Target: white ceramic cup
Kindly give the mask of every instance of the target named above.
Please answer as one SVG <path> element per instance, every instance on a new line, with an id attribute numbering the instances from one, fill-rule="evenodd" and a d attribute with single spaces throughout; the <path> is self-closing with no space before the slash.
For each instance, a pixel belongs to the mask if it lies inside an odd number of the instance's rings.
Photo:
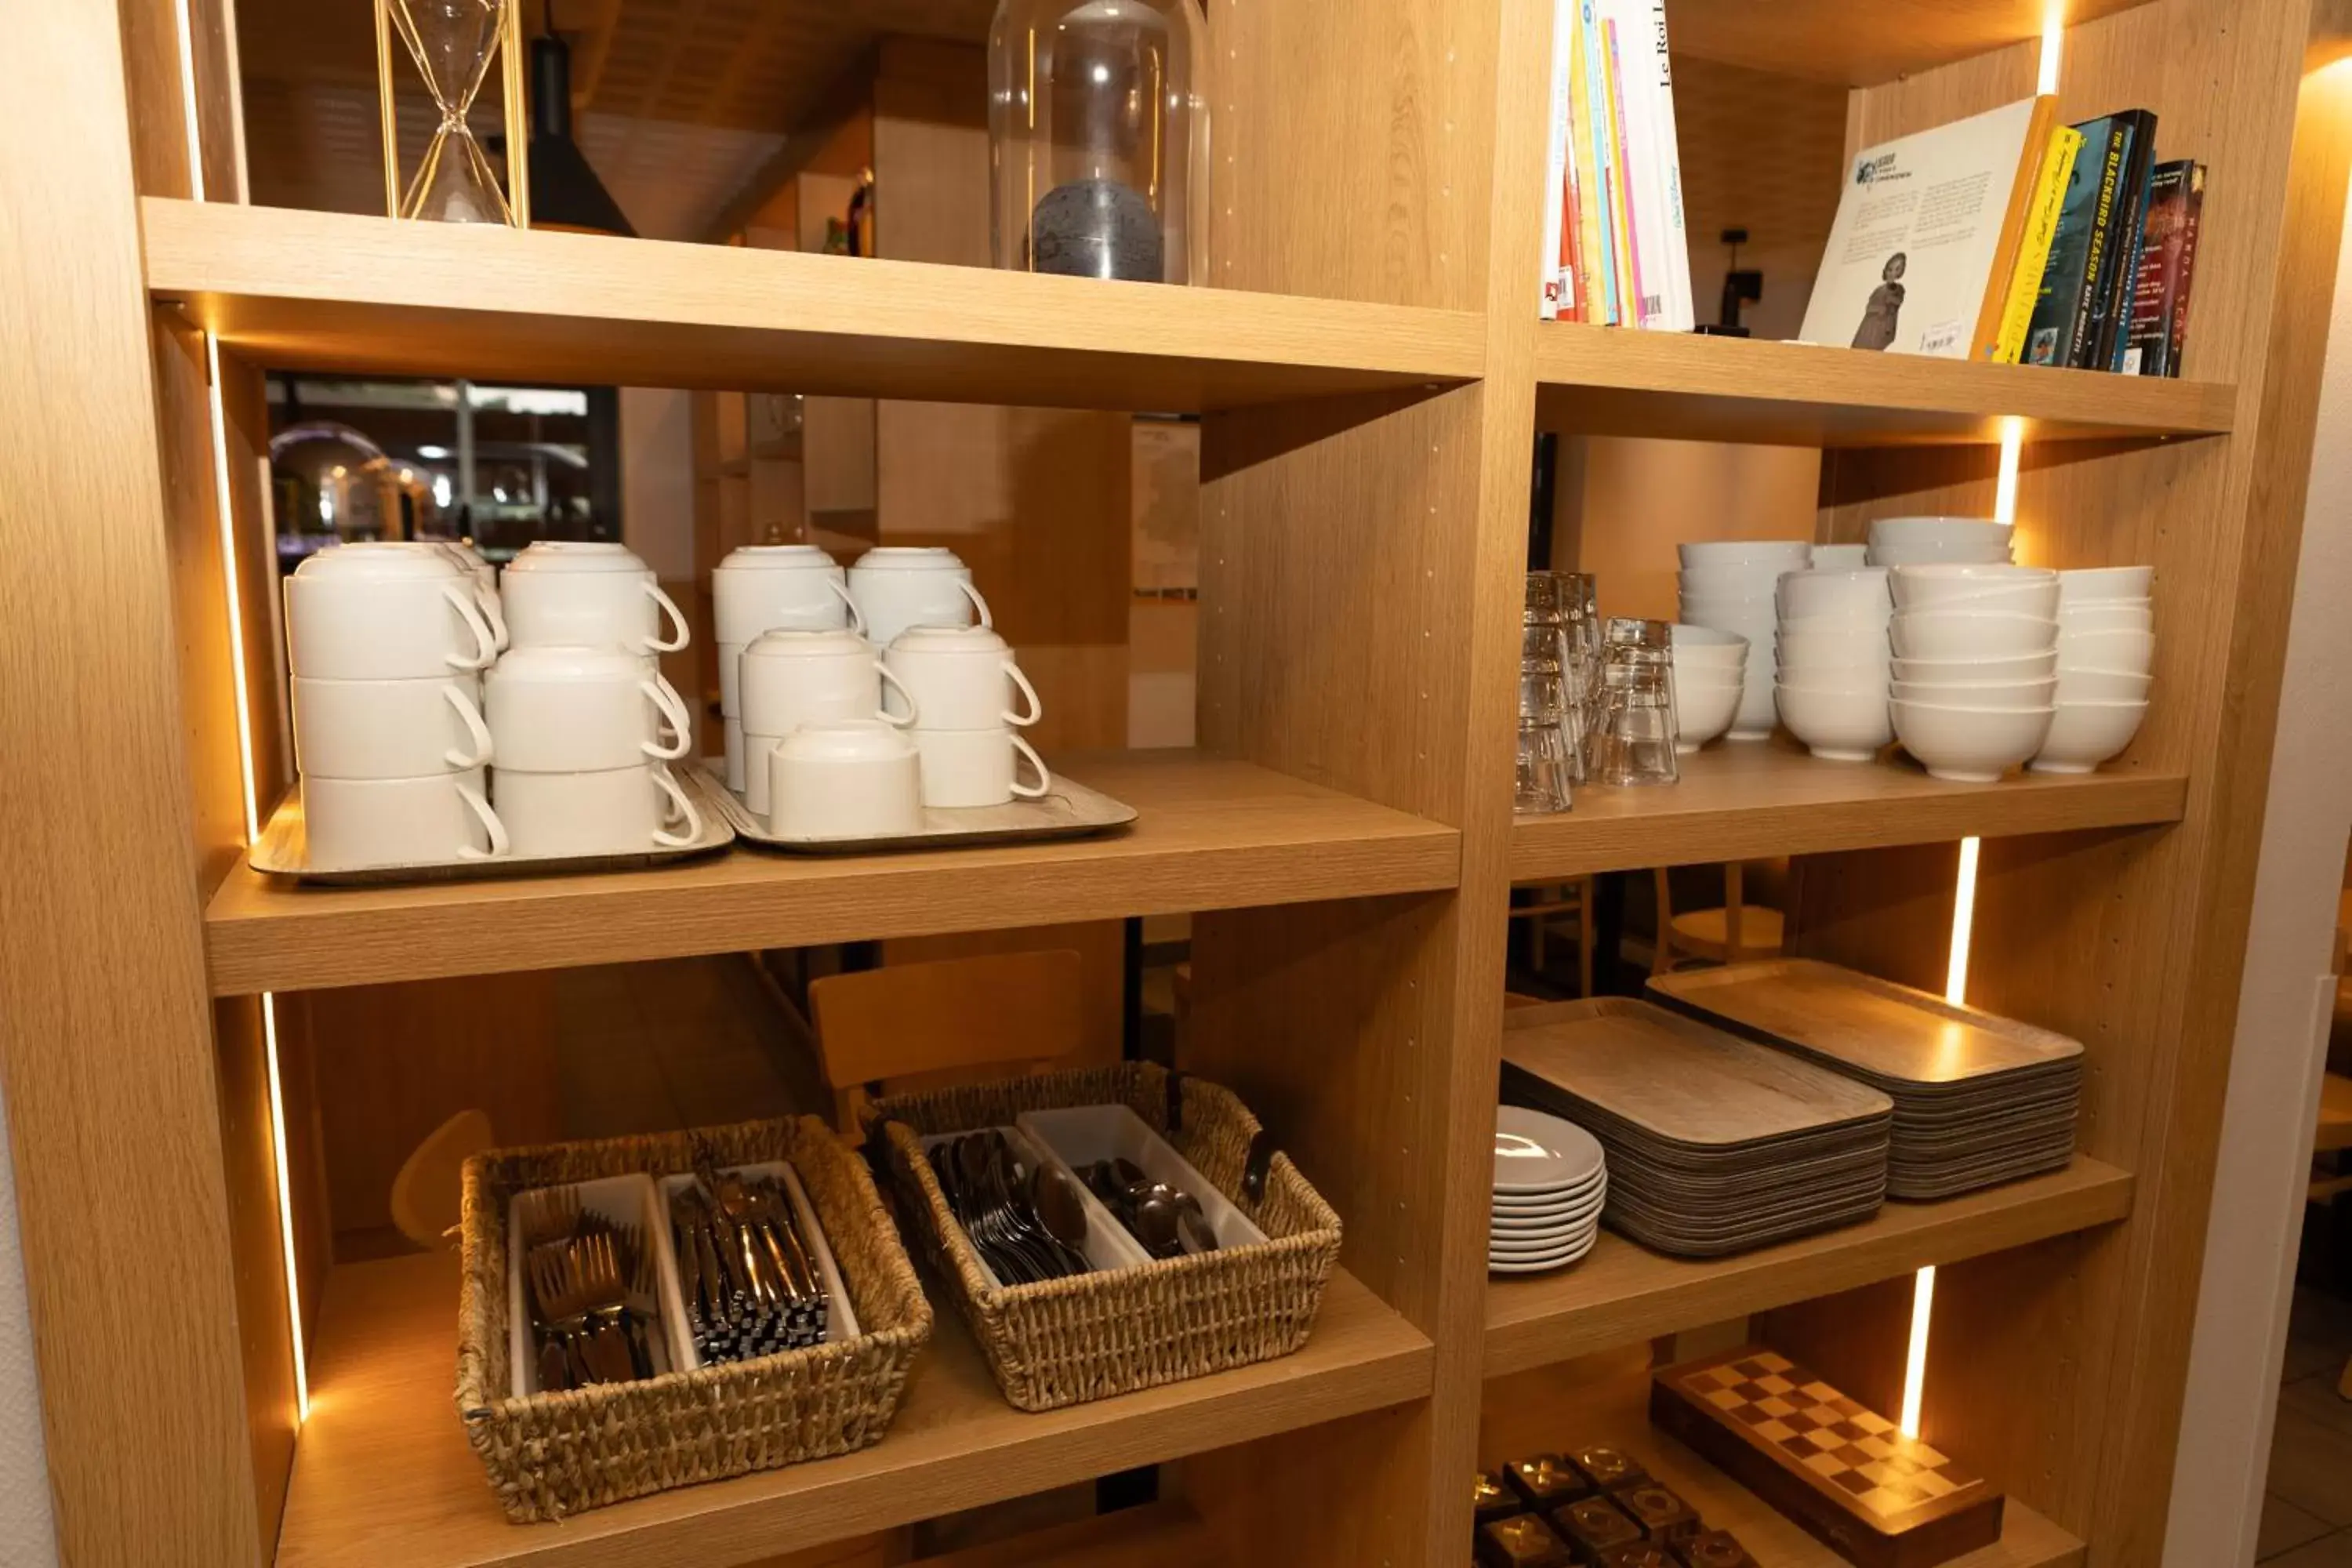
<path id="1" fill-rule="evenodd" d="M 474 581 L 478 605 L 491 627 L 498 648 L 502 651 L 509 646 L 509 634 L 503 618 L 502 603 L 499 591 L 496 568 L 467 542 L 460 540 L 430 541 L 431 545 L 444 552 Z"/>
<path id="2" fill-rule="evenodd" d="M 847 589 L 844 571 L 828 552 L 814 545 L 750 545 L 731 551 L 712 572 L 713 634 L 717 644 L 742 648 L 768 629 L 828 630 L 845 626 L 863 630 L 857 609 Z"/>
<path id="3" fill-rule="evenodd" d="M 388 866 L 440 864 L 501 858 L 509 854 L 509 835 L 487 797 L 482 769 L 394 779 L 341 779 L 305 776 L 301 782 L 309 866 L 314 870 L 347 870 Z"/>
<path id="4" fill-rule="evenodd" d="M 723 751 L 726 782 L 730 790 L 740 796 L 745 794 L 747 786 L 746 751 L 743 728 L 740 718 L 722 717 Z"/>
<path id="5" fill-rule="evenodd" d="M 789 736 L 761 742 L 748 735 L 754 809 L 768 818 L 771 832 L 780 837 L 826 839 L 902 837 L 919 831 L 922 825 L 920 770 L 915 745 L 905 732 L 875 718 L 804 725 Z"/>
<path id="6" fill-rule="evenodd" d="M 501 775 L 513 771 L 555 773 L 599 772 L 642 765 L 647 759 L 668 761 L 686 755 L 691 732 L 691 720 L 681 696 L 658 674 L 652 658 L 603 647 L 526 646 L 509 650 L 484 678 L 486 715 Z"/>
<path id="7" fill-rule="evenodd" d="M 494 781 L 496 805 L 518 857 L 536 858 L 629 853 L 691 845 L 702 830 L 698 810 L 664 763 L 641 760 L 630 765 L 604 770 L 537 773 L 499 769 Z"/>
<path id="8" fill-rule="evenodd" d="M 494 743 L 480 710 L 480 682 L 473 674 L 456 674 L 405 680 L 332 680 L 297 677 L 289 682 L 297 763 L 305 774 L 340 779 L 397 779 L 475 770 L 493 761 Z"/>
<path id="9" fill-rule="evenodd" d="M 683 614 L 661 589 L 646 563 L 622 545 L 593 542 L 540 542 L 520 552 L 502 574 L 501 595 L 512 647 L 551 646 L 612 648 L 638 655 L 683 649 L 690 635 Z M 660 623 L 667 617 L 671 636 L 663 637 Z"/>
<path id="10" fill-rule="evenodd" d="M 921 799 L 926 807 L 958 808 L 1004 805 L 1015 798 L 1038 799 L 1050 791 L 1053 778 L 1037 752 L 1012 729 L 1001 726 L 992 730 L 913 731 L 913 739 L 920 755 Z M 1034 784 L 1023 784 L 1017 778 L 1017 762 L 1024 758 L 1037 775 Z"/>
<path id="11" fill-rule="evenodd" d="M 720 642 L 716 646 L 719 673 L 722 716 L 740 719 L 740 660 L 745 646 Z"/>
<path id="12" fill-rule="evenodd" d="M 993 625 L 989 606 L 971 583 L 970 570 L 951 551 L 940 547 L 883 547 L 869 550 L 848 569 L 847 588 L 864 621 L 865 635 L 878 647 L 889 648 L 903 631 L 913 626 L 964 626 L 972 624 L 975 613 L 982 627 Z"/>
<path id="13" fill-rule="evenodd" d="M 762 634 L 743 651 L 740 681 L 743 732 L 780 738 L 808 723 L 882 717 L 882 688 L 898 681 L 870 644 L 854 631 L 842 628 L 825 631 L 772 630 Z M 902 717 L 892 721 L 902 726 L 910 721 Z"/>
<path id="14" fill-rule="evenodd" d="M 884 656 L 886 670 L 905 695 L 886 694 L 886 712 L 918 714 L 915 728 L 926 730 L 983 730 L 1004 726 L 1027 727 L 1042 718 L 1042 703 L 1003 638 L 990 627 L 914 626 L 900 635 Z"/>
<path id="15" fill-rule="evenodd" d="M 302 678 L 341 680 L 417 679 L 486 668 L 499 652 L 495 635 L 478 607 L 472 583 L 441 550 L 342 547 L 320 552 L 306 560 L 284 584 L 289 674 Z"/>

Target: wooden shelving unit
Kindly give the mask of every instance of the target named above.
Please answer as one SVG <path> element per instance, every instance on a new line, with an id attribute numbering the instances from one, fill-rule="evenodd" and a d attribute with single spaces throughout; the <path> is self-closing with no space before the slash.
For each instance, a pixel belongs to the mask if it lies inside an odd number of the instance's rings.
<path id="1" fill-rule="evenodd" d="M 207 960 L 215 995 L 301 989 L 1194 910 L 1231 904 L 1286 904 L 1370 893 L 1427 892 L 1454 886 L 1459 869 L 1459 832 L 1248 763 L 1177 751 L 1055 757 L 1054 765 L 1139 809 L 1134 826 L 1115 835 L 1075 840 L 899 854 L 794 857 L 740 846 L 717 857 L 639 872 L 349 889 L 293 886 L 239 867 L 224 879 L 205 911 Z"/>
<path id="2" fill-rule="evenodd" d="M 1717 1260 L 1668 1258 L 1606 1232 L 1581 1265 L 1555 1274 L 1492 1280 L 1486 1292 L 1485 1375 L 1496 1377 L 1696 1326 L 1742 1317 L 1905 1274 L 2123 1220 L 2131 1212 L 2132 1176 L 2084 1156 L 2067 1170 L 1934 1204 L 1890 1202 L 1867 1223 Z"/>
<path id="3" fill-rule="evenodd" d="M 543 1529 L 508 1524 L 453 1414 L 450 1389 L 457 1278 L 453 1258 L 417 1257 L 338 1268 L 327 1286 L 313 1365 L 314 1408 L 292 1476 L 277 1568 L 362 1568 L 395 1558 L 407 1568 L 461 1568 L 526 1562 L 532 1568 L 621 1568 L 646 1562 L 650 1540 L 661 1559 L 721 1568 L 772 1558 L 780 1541 L 821 1542 L 1032 1493 L 1098 1475 L 1426 1397 L 1433 1384 L 1431 1343 L 1343 1271 L 1332 1279 L 1314 1338 L 1297 1354 L 1253 1368 L 1055 1412 L 1026 1415 L 1007 1405 L 950 1302 L 935 1300 L 935 1336 L 909 1376 L 899 1414 L 883 1442 L 856 1453 L 598 1509 Z"/>
<path id="4" fill-rule="evenodd" d="M 1682 780 L 1671 788 L 1583 788 L 1568 816 L 1517 818 L 1511 831 L 1511 877 L 1517 881 L 1773 855 L 1808 855 L 1956 840 L 2171 824 L 2181 819 L 2189 784 L 2185 775 L 2129 770 L 2071 776 L 2022 773 L 1991 785 L 1957 784 L 1933 779 L 1906 758 L 1875 764 L 1823 763 L 1784 740 L 1769 743 L 1721 744 L 1682 759 Z"/>

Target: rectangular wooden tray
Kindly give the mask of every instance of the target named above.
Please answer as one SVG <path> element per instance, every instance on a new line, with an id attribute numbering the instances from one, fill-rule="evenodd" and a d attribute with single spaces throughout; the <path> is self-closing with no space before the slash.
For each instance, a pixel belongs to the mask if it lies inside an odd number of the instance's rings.
<path id="1" fill-rule="evenodd" d="M 674 775 L 697 804 L 701 830 L 690 845 L 626 853 L 562 857 L 510 857 L 347 869 L 318 868 L 310 865 L 299 788 L 289 791 L 247 853 L 247 864 L 257 872 L 291 878 L 304 883 L 331 886 L 383 886 L 639 869 L 709 854 L 727 847 L 736 837 L 730 819 L 712 796 L 727 795 L 722 784 L 713 788 L 691 768 L 674 770 Z"/>
<path id="2" fill-rule="evenodd" d="M 1711 1022 L 1851 1069 L 1879 1087 L 1933 1094 L 1966 1090 L 1973 1080 L 2000 1075 L 2061 1072 L 2077 1067 L 2083 1045 L 2057 1033 L 1945 1001 L 1929 994 L 1820 961 L 1790 958 L 1651 977 L 1648 988 L 1664 1002 Z"/>
<path id="3" fill-rule="evenodd" d="M 1135 808 L 1056 773 L 1050 794 L 1037 800 L 1018 800 L 998 806 L 926 809 L 924 828 L 915 834 L 869 838 L 793 838 L 776 836 L 724 783 L 723 763 L 706 758 L 695 771 L 706 798 L 712 800 L 740 841 L 765 848 L 794 854 L 852 854 L 899 849 L 920 849 L 1083 837 L 1119 828 L 1136 818 Z"/>

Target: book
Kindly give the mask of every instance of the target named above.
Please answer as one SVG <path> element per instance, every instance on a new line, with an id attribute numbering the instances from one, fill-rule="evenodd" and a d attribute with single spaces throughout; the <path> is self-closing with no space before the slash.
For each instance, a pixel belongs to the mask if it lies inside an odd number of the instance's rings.
<path id="1" fill-rule="evenodd" d="M 2113 183 L 2122 167 L 2124 127 L 2112 117 L 2078 123 L 2074 128 L 2085 139 L 2072 173 L 2024 351 L 2024 363 L 2063 366 L 2072 363 L 2075 344 L 2087 332 L 2090 305 L 2085 286 L 2101 201 L 2113 201 Z"/>
<path id="2" fill-rule="evenodd" d="M 1656 246 L 1660 260 L 1659 291 L 1662 319 L 1656 323 L 1663 331 L 1689 331 L 1696 328 L 1673 89 L 1673 79 L 1664 0 L 1645 0 L 1646 87 L 1650 97 L 1649 136 L 1658 219 Z"/>
<path id="3" fill-rule="evenodd" d="M 1576 111 L 1582 122 L 1581 147 L 1588 149 L 1587 184 L 1595 211 L 1594 243 L 1584 249 L 1584 264 L 1591 298 L 1605 301 L 1600 320 L 1613 325 L 1628 321 L 1619 285 L 1620 231 L 1622 219 L 1615 194 L 1618 188 L 1618 163 L 1612 127 L 1606 47 L 1596 0 L 1579 0 L 1580 35 L 1575 44 L 1582 59 L 1583 103 Z"/>
<path id="4" fill-rule="evenodd" d="M 1986 358 L 1996 342 L 2055 115 L 2052 99 L 2027 100 L 1864 150 L 1853 163 L 1800 335 L 1807 342 L 1949 358 Z"/>
<path id="5" fill-rule="evenodd" d="M 2037 306 L 2072 172 L 2084 141 L 2081 132 L 2069 126 L 2056 126 L 2052 132 L 2028 215 L 2023 238 L 2012 273 L 1996 343 L 1989 357 L 1995 363 L 2012 364 L 2021 363 L 2033 312 Z"/>
<path id="6" fill-rule="evenodd" d="M 2117 116 L 2127 127 L 2126 147 L 2110 223 L 2105 274 L 2093 313 L 2093 342 L 2079 363 L 2083 368 L 2119 371 L 2126 344 L 2128 314 L 2136 281 L 2140 246 L 2144 229 L 2157 125 L 2155 115 L 2146 110 L 2132 110 Z"/>
<path id="7" fill-rule="evenodd" d="M 1545 317 L 1685 331 L 1696 328 L 1671 68 L 1662 0 L 1556 0 L 1548 108 L 1539 312 Z"/>
<path id="8" fill-rule="evenodd" d="M 1598 325 L 1616 322 L 1613 292 L 1595 260 L 1608 254 L 1605 228 L 1606 197 L 1591 115 L 1591 39 L 1592 25 L 1592 0 L 1570 0 L 1570 164 L 1579 190 L 1576 246 L 1580 296 L 1586 304 L 1584 319 Z"/>
<path id="9" fill-rule="evenodd" d="M 1612 163 L 1609 184 L 1614 232 L 1613 262 L 1620 321 L 1628 326 L 1641 326 L 1641 291 L 1630 189 L 1630 176 L 1618 30 L 1614 21 L 1603 12 L 1601 22 L 1604 103 L 1606 111 L 1605 139 Z"/>
<path id="10" fill-rule="evenodd" d="M 2151 195 L 2145 223 L 2123 370 L 2127 374 L 2179 377 L 2201 207 L 2205 171 L 2202 165 L 2184 159 L 2157 166 L 2150 178 Z"/>
<path id="11" fill-rule="evenodd" d="M 1579 319 L 1582 294 L 1574 264 L 1572 200 L 1568 191 L 1575 162 L 1570 152 L 1570 121 L 1568 78 L 1572 53 L 1571 37 L 1575 23 L 1575 0 L 1556 0 L 1548 118 L 1543 221 L 1539 270 L 1539 320 Z"/>

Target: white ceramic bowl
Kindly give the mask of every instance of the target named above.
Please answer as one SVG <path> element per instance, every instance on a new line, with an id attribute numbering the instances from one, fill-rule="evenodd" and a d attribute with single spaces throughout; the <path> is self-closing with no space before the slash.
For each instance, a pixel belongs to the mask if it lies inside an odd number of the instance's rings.
<path id="1" fill-rule="evenodd" d="M 1886 635 L 1883 630 L 1871 629 L 1849 633 L 1782 633 L 1775 640 L 1777 662 L 1783 666 L 1823 663 L 1838 665 L 1871 664 L 1884 668 L 1890 658 Z"/>
<path id="2" fill-rule="evenodd" d="M 1771 598 L 1781 573 L 1776 570 L 1690 571 L 1678 574 L 1677 592 L 1684 597 L 1714 598 Z"/>
<path id="3" fill-rule="evenodd" d="M 2058 582 L 2053 572 L 1999 563 L 1942 563 L 1891 568 L 1890 585 L 1895 605 L 1904 610 L 1966 609 L 2021 614 L 2047 618 L 2055 616 L 2059 602 Z"/>
<path id="4" fill-rule="evenodd" d="M 1994 552 L 1977 553 L 1940 553 L 1896 549 L 1873 550 L 1869 559 L 1872 565 L 1888 568 L 1956 563 L 1995 564 L 2007 563 L 2010 558 L 2004 553 Z"/>
<path id="5" fill-rule="evenodd" d="M 2039 680 L 2011 683 L 1974 685 L 1926 685 L 1904 682 L 1890 683 L 1889 691 L 1893 700 L 1971 708 L 2009 710 L 2049 708 L 2053 703 L 2059 685 L 2057 677 Z"/>
<path id="6" fill-rule="evenodd" d="M 2004 560 L 2010 555 L 2012 526 L 1985 519 L 1943 516 L 1914 516 L 1876 519 L 1868 527 L 1868 549 L 1874 557 L 1888 548 L 1913 553 L 1924 559 L 1981 558 L 1987 551 Z"/>
<path id="7" fill-rule="evenodd" d="M 2154 569 L 2150 565 L 2063 570 L 2059 573 L 2062 602 L 2069 605 L 2121 601 L 2142 602 L 2149 598 Z"/>
<path id="8" fill-rule="evenodd" d="M 1775 673 L 1775 683 L 1810 690 L 1847 694 L 1871 692 L 1885 693 L 1890 683 L 1885 668 L 1876 667 L 1817 665 L 1801 667 L 1780 667 Z"/>
<path id="9" fill-rule="evenodd" d="M 1682 569 L 1727 566 L 1763 567 L 1777 570 L 1801 570 L 1811 563 L 1811 546 L 1809 541 L 1754 541 L 1690 542 L 1678 545 L 1678 560 Z"/>
<path id="10" fill-rule="evenodd" d="M 2062 632 L 2105 632 L 2121 631 L 2149 632 L 2153 631 L 2153 614 L 2151 605 L 2123 603 L 2065 604 L 2057 611 Z"/>
<path id="11" fill-rule="evenodd" d="M 1676 623 L 1669 628 L 1673 659 L 1678 671 L 1701 665 L 1726 667 L 1736 670 L 1744 665 L 1748 656 L 1748 640 L 1737 633 L 1697 625 Z"/>
<path id="12" fill-rule="evenodd" d="M 1972 684 L 1996 684 L 2048 679 L 2058 671 L 2058 657 L 2055 649 L 2016 657 L 1977 659 L 1917 659 L 1896 658 L 1889 662 L 1892 679 L 1922 685 Z"/>
<path id="13" fill-rule="evenodd" d="M 1776 704 L 1782 724 L 1817 757 L 1840 761 L 1870 761 L 1895 734 L 1884 689 L 1853 692 L 1823 690 L 1780 684 L 1775 690 Z"/>
<path id="14" fill-rule="evenodd" d="M 1777 624 L 1773 603 L 1769 596 L 1753 600 L 1728 600 L 1683 597 L 1678 605 L 1678 624 L 1688 624 L 1732 633 L 1747 637 L 1751 643 L 1759 639 L 1755 632 L 1768 637 Z"/>
<path id="15" fill-rule="evenodd" d="M 2071 669 L 2059 671 L 2056 700 L 2062 705 L 2075 702 L 2140 702 L 2147 700 L 2153 679 L 2152 675 L 2116 671 Z"/>
<path id="16" fill-rule="evenodd" d="M 1745 691 L 1745 683 L 1717 685 L 1695 682 L 1678 671 L 1675 681 L 1676 713 L 1679 730 L 1678 752 L 1685 755 L 1696 752 L 1702 745 L 1723 735 L 1729 729 L 1741 706 Z"/>
<path id="17" fill-rule="evenodd" d="M 1852 570 L 1866 566 L 1867 545 L 1860 543 L 1825 544 L 1817 543 L 1811 548 L 1811 566 L 1818 570 Z"/>
<path id="18" fill-rule="evenodd" d="M 1907 752 L 1922 763 L 1932 776 L 1958 782 L 1990 783 L 2042 750 L 2055 709 L 1994 710 L 1901 700 L 1890 704 L 1895 735 Z"/>
<path id="19" fill-rule="evenodd" d="M 2055 645 L 2059 627 L 2055 620 L 2003 613 L 1955 610 L 1927 612 L 1898 612 L 1888 624 L 1892 652 L 1899 658 L 1942 659 L 2009 658 L 2046 651 Z"/>
<path id="20" fill-rule="evenodd" d="M 2124 751 L 2137 733 L 2148 706 L 2145 701 L 2132 702 L 2067 702 L 2058 705 L 2048 732 L 2031 764 L 2035 772 L 2071 773 L 2087 773 Z"/>
<path id="21" fill-rule="evenodd" d="M 1819 616 L 1885 619 L 1892 611 L 1885 569 L 1864 568 L 1853 570 L 1812 570 L 1786 574 L 1779 583 L 1777 606 L 1784 620 Z"/>
<path id="22" fill-rule="evenodd" d="M 2061 630 L 2056 645 L 2061 669 L 2086 669 L 2144 674 L 2151 670 L 2155 640 L 2152 632 L 2123 630 L 2110 631 Z"/>

